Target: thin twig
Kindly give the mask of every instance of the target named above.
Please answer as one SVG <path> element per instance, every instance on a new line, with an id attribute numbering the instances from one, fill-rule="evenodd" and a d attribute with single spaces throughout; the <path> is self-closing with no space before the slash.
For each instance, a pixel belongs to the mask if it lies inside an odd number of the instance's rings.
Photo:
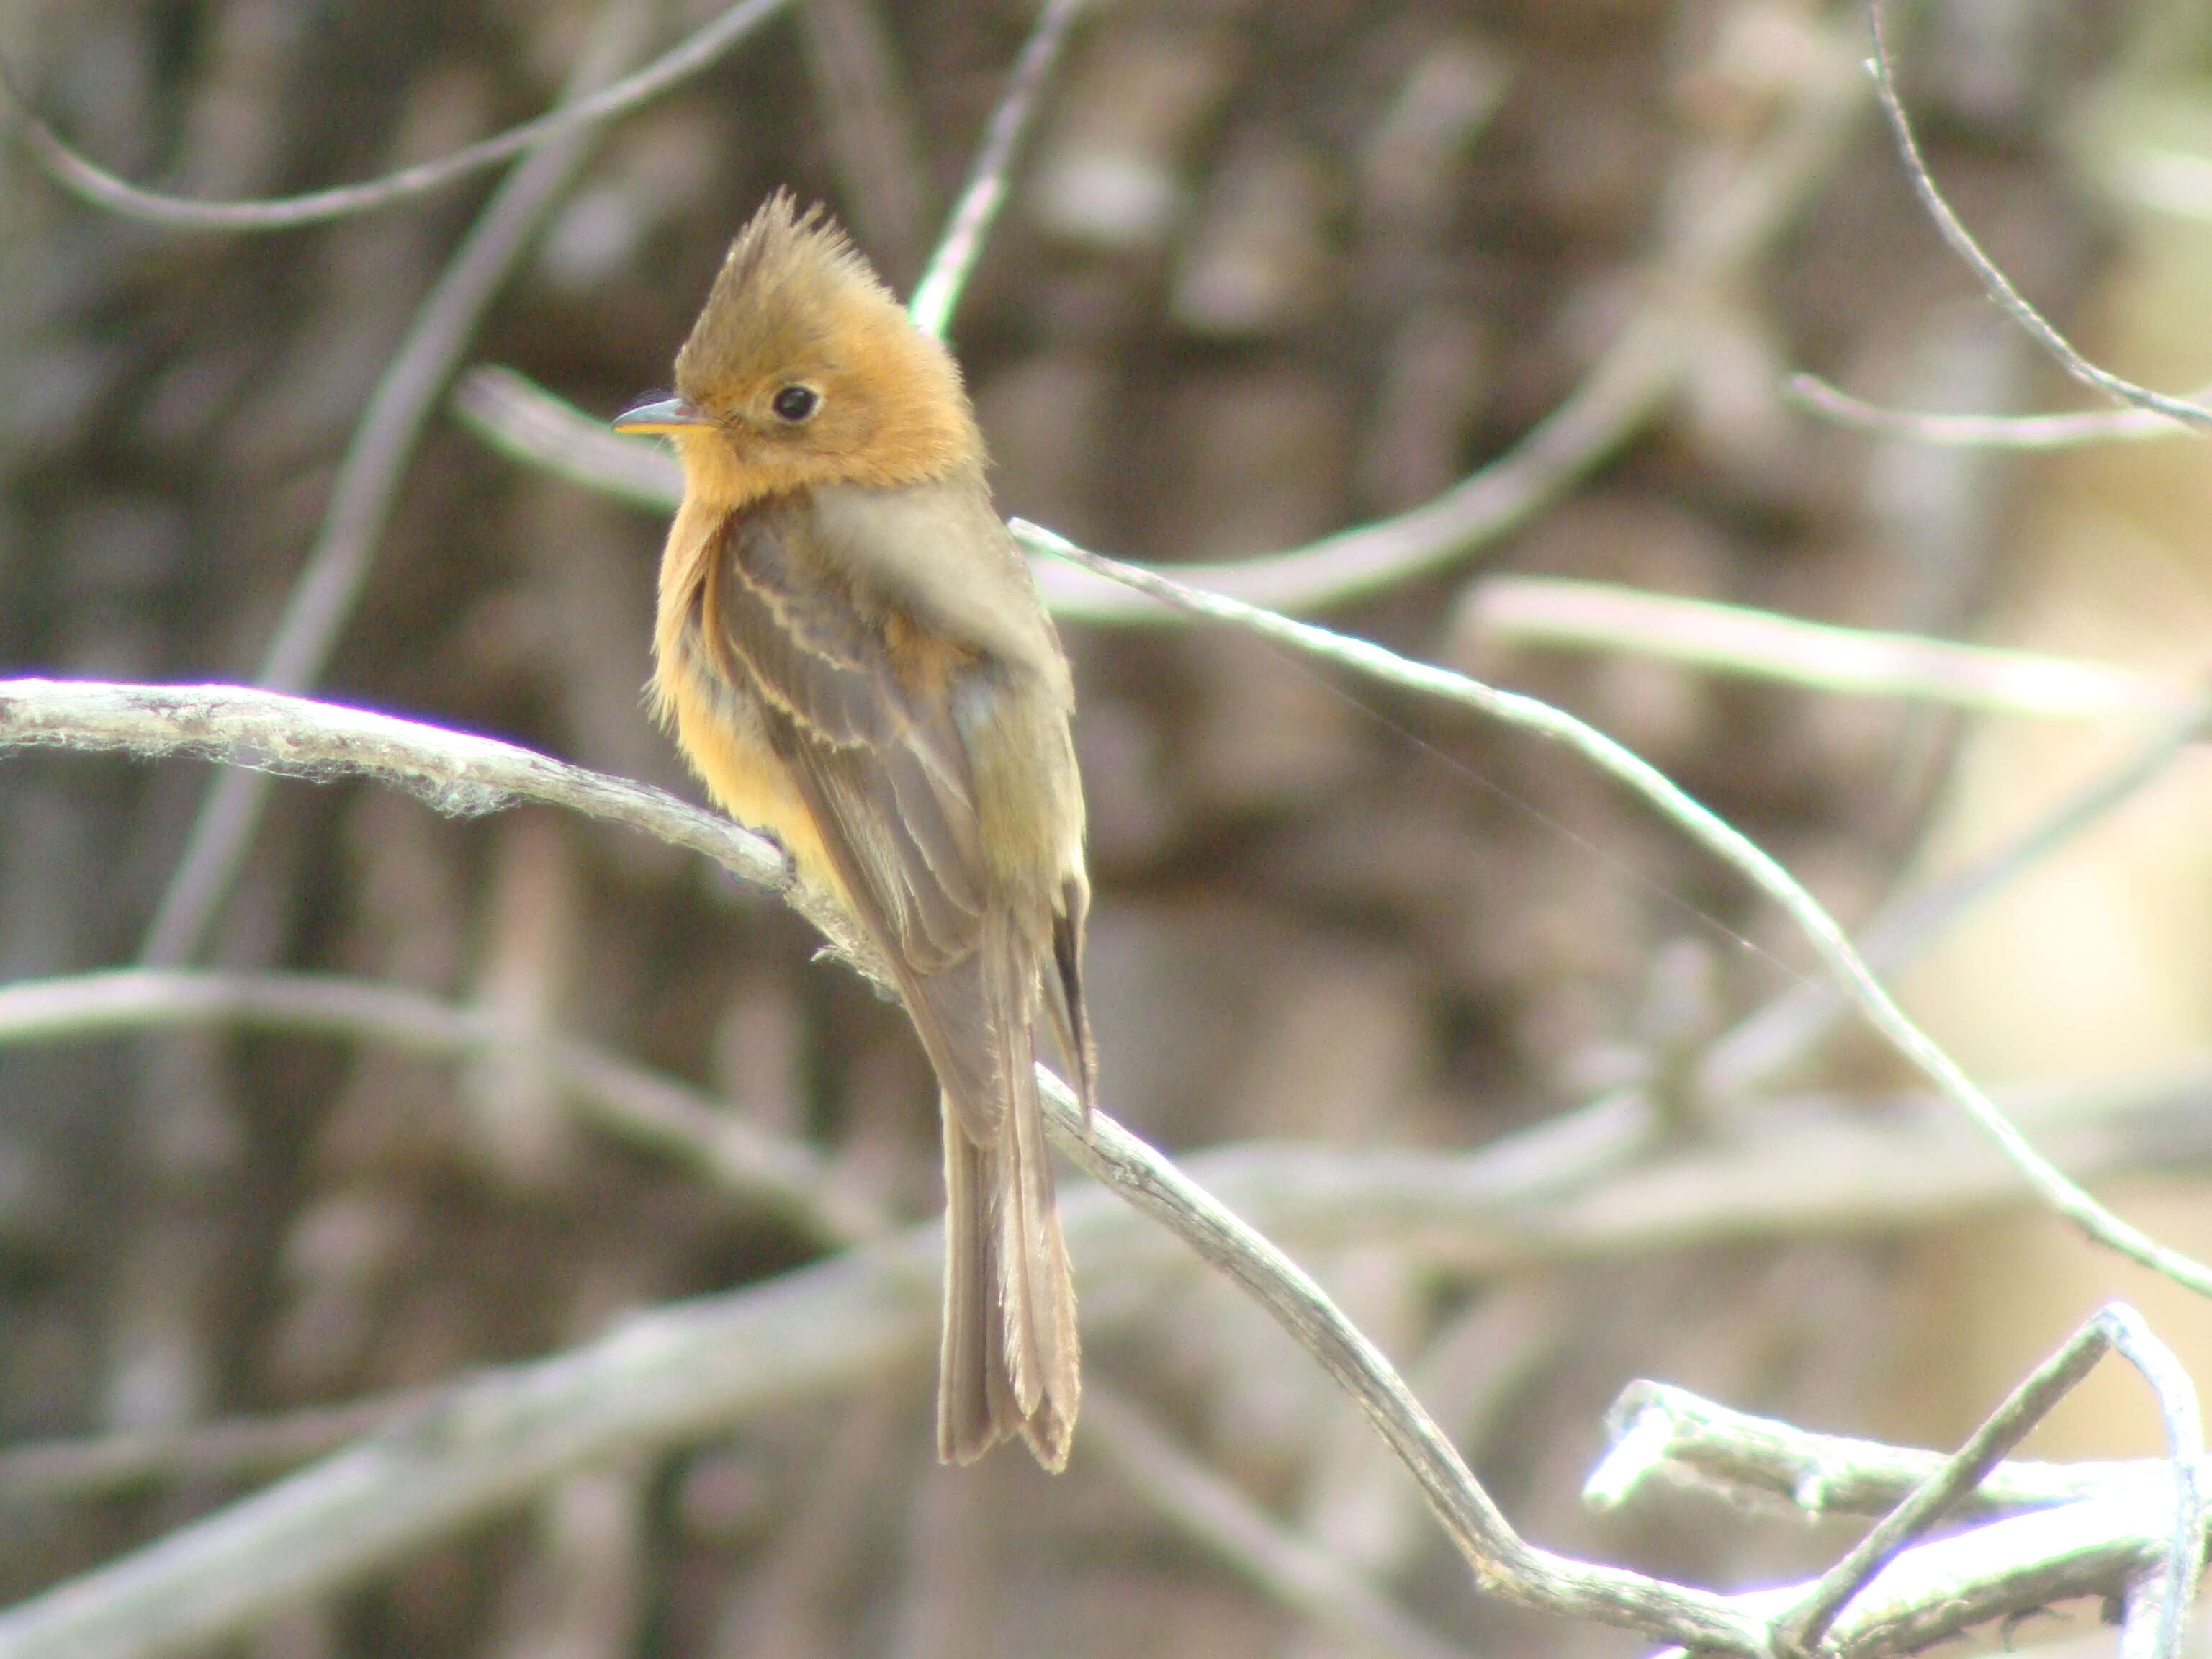
<path id="1" fill-rule="evenodd" d="M 1879 103 L 1889 124 L 1913 189 L 1947 243 L 1975 275 L 1988 295 L 2013 321 L 2046 350 L 2072 377 L 2128 405 L 2176 420 L 2199 431 L 2212 430 L 2212 410 L 2189 399 L 2159 392 L 2097 367 L 2071 344 L 2025 297 L 1981 247 L 1952 209 L 1929 173 L 1897 90 L 1885 33 L 1883 0 L 1868 0 L 1873 54 L 1869 64 Z"/>
<path id="2" fill-rule="evenodd" d="M 1639 1380 L 1625 1388 L 1607 1416 L 1613 1446 L 1584 1486 L 1584 1500 L 1601 1509 L 1617 1508 L 1653 1477 L 1741 1504 L 1747 1498 L 1778 1501 L 1809 1516 L 1886 1515 L 1950 1462 L 1945 1454 L 1809 1431 L 1784 1422 L 1734 1410 L 1674 1385 Z M 1956 1512 L 1965 1518 L 1983 1519 L 2025 1510 L 2065 1505 L 2123 1487 L 2142 1488 L 2162 1477 L 2163 1463 L 2144 1461 L 2065 1463 L 2020 1461 L 2002 1462 L 1959 1502 Z"/>
<path id="3" fill-rule="evenodd" d="M 1715 202 L 1688 219 L 1654 261 L 1643 304 L 1571 394 L 1494 461 L 1401 516 L 1340 532 L 1296 549 L 1244 559 L 1178 566 L 1178 574 L 1196 585 L 1277 611 L 1313 611 L 1350 601 L 1459 562 L 1525 522 L 1615 451 L 1663 404 L 1690 365 L 1693 343 L 1679 320 L 1691 296 L 1725 285 L 1783 234 L 1814 182 L 1839 152 L 1864 101 L 1864 80 L 1815 52 L 1796 100 Z M 475 382 L 465 416 L 496 447 L 520 461 L 635 502 L 673 510 L 681 488 L 672 460 L 608 461 L 603 422 L 505 370 L 493 396 Z M 1178 615 L 1121 585 L 1048 560 L 1036 567 L 1042 596 L 1056 616 L 1091 623 L 1159 624 Z M 645 440 L 615 440 L 639 452 L 648 449 Z"/>
<path id="4" fill-rule="evenodd" d="M 458 418 L 495 451 L 556 477 L 649 511 L 672 512 L 680 502 L 683 485 L 680 466 L 665 443 L 617 435 L 604 420 L 589 416 L 513 370 L 500 367 L 477 367 L 465 371 L 457 381 L 452 405 Z"/>
<path id="5" fill-rule="evenodd" d="M 1456 618 L 1458 630 L 1511 642 L 1609 648 L 1834 693 L 1932 700 L 1979 712 L 2094 720 L 2172 709 L 2196 696 L 2188 684 L 2075 659 L 1812 622 L 1741 606 L 1650 592 L 1621 585 L 1554 578 L 1513 575 L 1486 577 L 1472 586 Z"/>
<path id="6" fill-rule="evenodd" d="M 216 202 L 167 195 L 137 186 L 84 157 L 42 120 L 0 62 L 0 88 L 16 107 L 27 146 L 50 178 L 91 205 L 125 216 L 174 228 L 255 232 L 280 230 L 371 211 L 439 189 L 555 140 L 634 109 L 706 68 L 784 9 L 791 0 L 742 0 L 638 72 L 542 116 L 439 158 L 358 184 L 285 198 Z"/>
<path id="7" fill-rule="evenodd" d="M 1984 898 L 2003 888 L 2164 775 L 2178 757 L 2203 740 L 2212 726 L 2212 688 L 2158 726 L 2106 772 L 2092 779 L 1969 866 L 1885 904 L 1861 932 L 1856 947 L 1874 971 L 1889 975 Z M 1697 1090 L 1701 1097 L 1716 1103 L 1743 1098 L 1797 1064 L 1835 1027 L 1850 1005 L 1843 990 L 1832 981 L 1810 981 L 1785 990 L 1715 1042 L 1698 1066 Z"/>
<path id="8" fill-rule="evenodd" d="M 1634 790 L 1697 842 L 1735 869 L 1783 909 L 1876 1030 L 1990 1135 L 2051 1206 L 2092 1239 L 2202 1294 L 2212 1295 L 2212 1269 L 2158 1242 L 2106 1209 L 2037 1151 L 1953 1059 L 1907 1016 L 1872 974 L 1838 923 L 1776 860 L 1732 825 L 1697 802 L 1655 768 L 1607 737 L 1547 704 L 1402 658 L 1373 645 L 1174 582 L 1152 571 L 1103 558 L 1036 526 L 1015 520 L 1016 537 L 1034 550 L 1053 553 L 1188 612 L 1232 623 L 1267 639 L 1377 678 L 1480 710 L 1499 721 L 1564 743 L 1605 773 Z"/>
<path id="9" fill-rule="evenodd" d="M 357 600 L 420 434 L 489 302 L 558 197 L 583 166 L 597 130 L 579 125 L 552 139 L 523 161 L 494 196 L 421 305 L 398 352 L 384 369 L 341 465 L 315 544 L 295 580 L 255 677 L 256 684 L 281 691 L 305 691 L 318 678 Z M 209 790 L 142 943 L 139 960 L 149 966 L 173 966 L 195 956 L 226 897 L 266 807 L 268 781 L 248 770 L 228 770 Z M 647 15 L 641 0 L 617 0 L 599 14 L 566 92 L 578 100 L 632 57 Z"/>
<path id="10" fill-rule="evenodd" d="M 2204 1562 L 2208 1520 L 2203 1482 L 2205 1444 L 2201 1408 L 2193 1382 L 2177 1358 L 2130 1307 L 2115 1303 L 2100 1310 L 2095 1319 L 2106 1331 L 2112 1346 L 2132 1364 L 2154 1392 L 2167 1439 L 2168 1467 L 2172 1480 L 2174 1519 L 2160 1572 L 2160 1610 L 2154 1627 L 2154 1659 L 2179 1659 L 2188 1613 Z M 2138 1587 L 2152 1578 L 2146 1574 Z"/>
<path id="11" fill-rule="evenodd" d="M 914 292 L 908 308 L 918 327 L 933 337 L 943 338 L 990 229 L 1007 195 L 1009 175 L 1018 148 L 1040 104 L 1040 96 L 1077 17 L 1086 9 L 1088 0 L 1043 0 L 1038 18 L 1013 67 L 943 235 Z"/>
<path id="12" fill-rule="evenodd" d="M 0 1046 L 77 1040 L 120 1031 L 219 1026 L 289 1030 L 374 1042 L 416 1054 L 465 1060 L 512 1048 L 514 1035 L 488 1011 L 459 1007 L 405 988 L 328 975 L 283 973 L 241 974 L 137 968 L 0 986 Z M 762 1131 L 704 1095 L 590 1044 L 533 1033 L 530 1054 L 589 1121 L 635 1142 L 677 1157 L 724 1189 L 769 1204 L 825 1243 L 849 1243 L 883 1231 L 889 1218 L 836 1182 L 825 1160 L 808 1146 Z"/>
<path id="13" fill-rule="evenodd" d="M 2013 1391 L 1953 1455 L 1948 1458 L 1825 1573 L 1808 1595 L 1773 1625 L 1775 1651 L 1784 1657 L 1810 1654 L 1844 1607 L 1887 1562 L 1915 1541 L 1977 1488 L 1991 1469 L 2079 1383 L 2112 1346 L 2105 1314 L 2096 1316 Z"/>
<path id="14" fill-rule="evenodd" d="M 0 1451 L 0 1513 L 10 1506 L 112 1496 L 167 1480 L 218 1478 L 233 1480 L 277 1472 L 325 1455 L 427 1405 L 438 1395 L 434 1390 L 419 1389 L 329 1406 L 311 1407 L 276 1415 L 198 1422 L 154 1431 L 129 1431 L 88 1438 L 14 1444 Z"/>
<path id="15" fill-rule="evenodd" d="M 1423 1626 L 1364 1578 L 1311 1540 L 1283 1525 L 1211 1468 L 1178 1445 L 1139 1407 L 1094 1378 L 1085 1382 L 1083 1449 L 1085 1458 L 1097 1455 L 1175 1527 L 1210 1551 L 1285 1607 L 1340 1638 L 1358 1651 L 1393 1659 L 1467 1659 L 1467 1651 Z"/>
<path id="16" fill-rule="evenodd" d="M 2023 416 L 1942 414 L 1890 409 L 1858 398 L 1813 374 L 1799 373 L 1784 382 L 1784 394 L 1805 410 L 1846 428 L 1906 437 L 1927 445 L 2005 451 L 2045 451 L 2115 442 L 2151 441 L 2192 434 L 2189 425 L 2161 413 L 2139 408 Z M 2189 393 L 2192 403 L 2212 396 L 2212 386 Z"/>

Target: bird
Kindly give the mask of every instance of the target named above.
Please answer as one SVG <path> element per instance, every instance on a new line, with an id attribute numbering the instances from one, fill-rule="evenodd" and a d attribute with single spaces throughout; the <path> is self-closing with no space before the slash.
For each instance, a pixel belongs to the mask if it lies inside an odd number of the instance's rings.
<path id="1" fill-rule="evenodd" d="M 1097 1066 L 1081 975 L 1090 891 L 1070 663 L 989 491 L 984 446 L 955 359 L 915 323 L 830 216 L 777 191 L 732 241 L 674 366 L 675 395 L 625 410 L 616 429 L 666 437 L 680 461 L 684 488 L 659 568 L 651 702 L 716 804 L 781 842 L 799 880 L 853 921 L 879 957 L 933 1066 L 941 1099 L 947 1243 L 939 1390 L 938 1453 L 964 1464 L 1017 1433 L 1047 1469 L 1065 1466 L 1080 1396 L 1079 1346 L 1070 1261 L 1058 1218 L 1036 1071 L 1042 1027 L 1088 1118 Z"/>

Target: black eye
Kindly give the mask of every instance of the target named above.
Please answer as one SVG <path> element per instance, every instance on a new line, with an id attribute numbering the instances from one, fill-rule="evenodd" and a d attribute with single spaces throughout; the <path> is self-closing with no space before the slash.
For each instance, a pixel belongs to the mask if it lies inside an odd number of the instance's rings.
<path id="1" fill-rule="evenodd" d="M 780 419 L 794 423 L 806 419 L 815 412 L 820 401 L 819 395 L 812 387 L 803 385 L 791 385 L 779 389 L 771 401 L 771 410 Z"/>

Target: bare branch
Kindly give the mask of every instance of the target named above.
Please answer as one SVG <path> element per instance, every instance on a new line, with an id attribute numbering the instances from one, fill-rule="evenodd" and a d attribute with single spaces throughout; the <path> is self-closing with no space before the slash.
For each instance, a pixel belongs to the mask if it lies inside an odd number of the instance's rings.
<path id="1" fill-rule="evenodd" d="M 1776 1651 L 1784 1656 L 1811 1653 L 1848 1602 L 1890 1561 L 1960 1504 L 2008 1452 L 2063 1399 L 2114 1345 L 2110 1311 L 2094 1316 L 2047 1362 L 2025 1379 L 1954 1454 L 1942 1463 L 1823 1576 L 1804 1599 L 1776 1621 L 1773 1631 Z M 2177 1535 L 2187 1540 L 2192 1535 L 2186 1522 Z"/>
<path id="2" fill-rule="evenodd" d="M 2100 664 L 1895 633 L 1844 628 L 1735 605 L 1659 594 L 1614 584 L 1519 575 L 1485 577 L 1471 586 L 1455 621 L 1457 630 L 1508 641 L 1612 648 L 1828 692 L 1925 699 L 1983 712 L 2085 720 L 2171 711 L 2194 701 L 2194 687 Z"/>
<path id="3" fill-rule="evenodd" d="M 57 183 L 91 205 L 125 216 L 174 228 L 246 232 L 281 230 L 370 211 L 421 196 L 637 107 L 702 70 L 782 10 L 790 0 L 742 0 L 645 68 L 587 96 L 436 160 L 398 170 L 377 179 L 287 198 L 225 202 L 199 201 L 145 190 L 106 170 L 77 152 L 33 110 L 29 99 L 0 64 L 0 87 L 16 107 L 27 145 L 42 167 Z"/>
<path id="4" fill-rule="evenodd" d="M 1689 797 L 1656 769 L 1595 729 L 1537 700 L 1497 690 L 1462 675 L 1403 659 L 1378 647 L 1170 580 L 1157 573 L 1091 554 L 1046 531 L 1018 520 L 1012 527 L 1026 546 L 1066 559 L 1192 614 L 1233 623 L 1274 642 L 1387 682 L 1475 708 L 1501 722 L 1565 744 L 1595 766 L 1638 793 L 1690 837 L 1735 870 L 1784 910 L 1874 1028 L 1989 1135 L 2051 1206 L 2092 1239 L 2200 1293 L 2212 1294 L 2212 1269 L 2150 1237 L 2102 1206 L 2039 1152 L 1949 1055 L 1913 1022 L 1877 981 L 1838 923 L 1775 860 L 1735 828 Z"/>
<path id="5" fill-rule="evenodd" d="M 1817 376 L 1802 373 L 1791 376 L 1784 387 L 1787 396 L 1808 410 L 1849 428 L 1905 436 L 1927 445 L 2021 452 L 2053 450 L 2121 441 L 2142 441 L 2192 435 L 2189 425 L 2161 413 L 2138 409 L 2021 416 L 1941 414 L 1889 409 L 1855 397 Z M 2212 387 L 2202 387 L 2189 395 L 2193 403 L 2212 395 Z"/>
<path id="6" fill-rule="evenodd" d="M 0 986 L 0 1045 L 73 1040 L 113 1032 L 216 1025 L 283 1029 L 374 1042 L 416 1054 L 459 1060 L 513 1049 L 518 1040 L 489 1010 L 463 1008 L 403 988 L 334 976 L 282 973 L 234 974 L 140 969 Z M 769 1205 L 823 1243 L 847 1243 L 883 1232 L 889 1220 L 880 1211 L 836 1182 L 825 1160 L 808 1146 L 759 1130 L 704 1095 L 591 1045 L 534 1032 L 526 1038 L 531 1054 L 586 1121 L 640 1145 L 674 1156 L 722 1188 Z"/>
<path id="7" fill-rule="evenodd" d="M 1946 241 L 1978 278 L 1990 298 L 2074 378 L 2133 408 L 2167 417 L 2201 432 L 2212 428 L 2212 410 L 2189 399 L 2158 392 L 2100 368 L 2081 353 L 2031 304 L 1980 246 L 1950 206 L 1929 173 L 1898 94 L 1885 33 L 1882 0 L 1868 0 L 1873 54 L 1869 64 L 1880 105 L 1890 125 L 1912 187 Z"/>
<path id="8" fill-rule="evenodd" d="M 1735 1501 L 1749 1496 L 1787 1505 L 1809 1515 L 1884 1515 L 1939 1472 L 1949 1460 L 1938 1451 L 1891 1447 L 1863 1439 L 1814 1433 L 1778 1420 L 1735 1411 L 1673 1385 L 1639 1380 L 1625 1389 L 1607 1415 L 1614 1445 L 1584 1486 L 1585 1500 L 1602 1509 L 1619 1505 L 1650 1478 Z M 1957 1504 L 1959 1516 L 1974 1520 L 2028 1509 L 2065 1505 L 2128 1484 L 2148 1485 L 2157 1480 L 2162 1466 L 2155 1462 L 2054 1463 L 2021 1461 L 2002 1462 Z"/>
<path id="9" fill-rule="evenodd" d="M 2154 1395 L 2166 1436 L 2174 1518 L 2164 1558 L 2157 1573 L 2141 1575 L 2132 1589 L 2139 1594 L 2158 1589 L 2160 1607 L 2151 1650 L 2157 1659 L 2179 1659 L 2189 1609 L 2204 1561 L 2208 1517 L 2203 1486 L 2205 1445 L 2201 1409 L 2194 1385 L 2177 1357 L 2127 1305 L 2115 1303 L 2100 1310 L 2091 1322 L 2106 1335 L 2111 1346 L 2136 1367 Z"/>
<path id="10" fill-rule="evenodd" d="M 2107 1349 L 2134 1343 L 2142 1326 L 2131 1311 L 2117 1304 L 2106 1310 L 2024 1384 L 1955 1457 L 1815 1435 L 1714 1407 L 1682 1390 L 1639 1382 L 1626 1392 L 1612 1414 L 1617 1444 L 1585 1492 L 1600 1504 L 1617 1504 L 1645 1474 L 1674 1466 L 1698 1480 L 1778 1496 L 1812 1512 L 1877 1510 L 1894 1499 L 1904 1505 L 1817 1584 L 1758 1592 L 1740 1600 L 1770 1609 L 1778 1654 L 1813 1650 L 1857 1659 L 1916 1650 L 1972 1625 L 2076 1596 L 2154 1595 L 2161 1585 L 2179 1584 L 2155 1621 L 2130 1601 L 2130 1620 L 2147 1627 L 2134 1651 L 2172 1657 L 2175 1647 L 2148 1639 L 2150 1628 L 2178 1639 L 2178 1619 L 2202 1560 L 2203 1540 L 2191 1513 L 2203 1452 L 2184 1461 L 2066 1466 L 1999 1463 L 1989 1454 L 1995 1442 L 2016 1438 Z M 2023 1505 L 2033 1509 L 1899 1554 L 1887 1552 L 1946 1508 L 1983 1516 Z M 1800 1623 L 1851 1586 L 1857 1591 L 1816 1648 L 1820 1626 Z"/>
<path id="11" fill-rule="evenodd" d="M 0 682 L 0 747 L 37 745 L 118 750 L 146 757 L 183 754 L 270 773 L 318 781 L 362 773 L 402 789 L 449 815 L 471 816 L 501 809 L 514 799 L 539 800 L 638 830 L 713 858 L 744 884 L 800 902 L 787 861 L 774 842 L 656 789 L 586 771 L 504 743 L 274 692 L 228 686 L 143 687 L 27 679 Z"/>
<path id="12" fill-rule="evenodd" d="M 918 327 L 933 337 L 943 338 L 988 233 L 1007 195 L 1012 166 L 1073 23 L 1085 9 L 1089 0 L 1043 0 L 1036 22 L 1013 68 L 942 238 L 911 298 L 909 309 Z"/>
<path id="13" fill-rule="evenodd" d="M 1877 972 L 1891 973 L 1978 902 L 1999 890 L 2163 776 L 2179 757 L 2203 740 L 2212 722 L 2212 690 L 2206 690 L 2170 719 L 2157 725 L 2106 773 L 2092 779 L 1973 864 L 1926 887 L 1887 903 L 1862 931 L 1856 944 L 1862 956 Z M 1808 981 L 1784 992 L 1742 1021 L 1712 1045 L 1699 1065 L 1698 1088 L 1714 1101 L 1739 1098 L 1768 1084 L 1800 1060 L 1833 1028 L 1850 1005 L 1842 990 L 1832 981 Z"/>

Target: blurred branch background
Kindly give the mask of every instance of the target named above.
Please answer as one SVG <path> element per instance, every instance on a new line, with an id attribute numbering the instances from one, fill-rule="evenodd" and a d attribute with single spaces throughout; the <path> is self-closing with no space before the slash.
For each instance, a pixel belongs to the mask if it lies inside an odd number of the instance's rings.
<path id="1" fill-rule="evenodd" d="M 2185 685 L 2212 641 L 2212 477 L 2188 441 L 2020 459 L 1839 432 L 1785 401 L 1797 368 L 1897 407 L 1994 414 L 2066 404 L 2068 389 L 1980 299 L 1921 216 L 1856 77 L 1863 21 L 1802 0 L 1103 0 L 1078 21 L 952 330 L 996 456 L 1000 506 L 1096 548 L 1174 566 L 1310 550 L 1335 625 L 1552 698 L 1615 733 L 1763 842 L 1850 923 L 2013 841 L 2143 744 L 2166 704 L 2058 723 L 1733 680 L 1616 644 L 1561 653 L 1485 623 L 1489 574 L 1603 582 L 1891 634 L 1970 637 Z M 1617 1158 L 1553 1180 L 1559 1229 L 1500 1250 L 1491 1216 L 1323 1230 L 1297 1253 L 1401 1365 L 1520 1526 L 1547 1545 L 1727 1588 L 1818 1569 L 1844 1537 L 1657 1498 L 1598 1516 L 1575 1503 L 1613 1395 L 1643 1374 L 1816 1429 L 1948 1444 L 2106 1297 L 2130 1295 L 2201 1376 L 2212 1374 L 2212 1320 L 1979 1180 L 1897 1203 L 1924 1143 L 1873 1183 L 1837 1146 L 1923 1132 L 1868 1046 L 1825 1035 L 1724 1094 L 1699 1085 L 1715 1041 L 1813 972 L 1806 950 L 1697 853 L 1565 757 L 1211 630 L 1069 623 L 1100 895 L 1091 964 L 1111 1110 L 1172 1151 L 1249 1139 L 1456 1153 L 1627 1094 L 1697 1155 L 1698 1212 L 1728 1218 L 1594 1249 Z M 929 1075 L 904 1026 L 791 917 L 667 847 L 543 809 L 457 823 L 369 784 L 273 788 L 204 935 L 154 955 L 240 975 L 300 968 L 384 982 L 471 1018 L 459 1053 L 222 1026 L 0 1049 L 0 1431 L 40 1478 L 0 1485 L 0 1595 L 27 1595 L 202 1513 L 425 1386 L 589 1339 L 633 1308 L 773 1278 L 823 1253 L 823 1231 L 579 1095 L 564 1066 L 585 1051 L 684 1081 L 683 1111 L 811 1148 L 845 1214 L 927 1218 L 939 1201 Z M 641 710 L 658 516 L 502 454 L 436 410 L 465 364 L 501 364 L 600 414 L 659 382 L 732 229 L 779 183 L 829 201 L 902 287 L 917 278 L 1036 18 L 1001 0 L 808 0 L 650 103 L 552 155 L 364 216 L 249 240 L 106 217 L 0 155 L 0 657 L 9 672 L 141 682 L 254 679 L 318 547 L 351 535 L 362 574 L 325 663 L 291 682 L 695 794 Z M 262 1656 L 970 1654 L 1628 1653 L 1632 1639 L 1485 1603 L 1363 1421 L 1253 1309 L 1192 1270 L 1086 1287 L 1101 1444 L 1055 1481 L 1012 1457 L 956 1474 L 931 1462 L 921 1349 L 849 1389 L 759 1411 L 732 1433 L 572 1477 L 520 1513 L 264 1631 Z M 0 51 L 58 130 L 131 179 L 204 198 L 281 196 L 431 159 L 538 113 L 712 22 L 708 3 L 27 0 L 0 15 Z M 1929 163 L 1985 247 L 2101 362 L 2170 390 L 2212 380 L 2212 11 L 2197 0 L 1923 0 L 1895 29 Z M 1931 939 L 1908 981 L 1914 1005 L 1981 1081 L 2057 1101 L 2040 1132 L 2087 1146 L 2128 1213 L 2183 1249 L 2212 1251 L 2201 1088 L 2142 1114 L 2142 1079 L 2199 1078 L 2212 1060 L 2212 772 L 2169 742 L 2150 778 Z M 131 962 L 180 870 L 210 774 L 45 753 L 0 769 L 0 976 L 26 981 Z M 2035 1446 L 2049 1456 L 2155 1452 L 2148 1404 L 2095 1380 Z M 1303 1549 L 1344 1576 L 1291 1595 Z"/>

